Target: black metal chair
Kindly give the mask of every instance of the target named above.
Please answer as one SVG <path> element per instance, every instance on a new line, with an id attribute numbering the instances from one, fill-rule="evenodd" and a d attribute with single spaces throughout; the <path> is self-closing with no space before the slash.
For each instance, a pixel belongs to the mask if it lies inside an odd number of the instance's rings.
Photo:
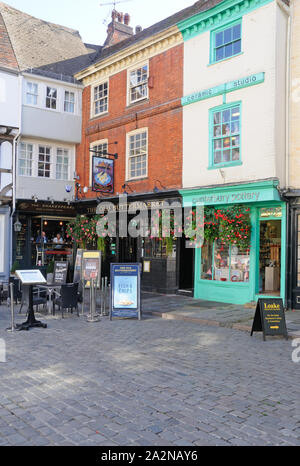
<path id="1" fill-rule="evenodd" d="M 64 318 L 64 309 L 70 309 L 72 314 L 74 308 L 75 309 L 77 310 L 77 314 L 79 317 L 78 302 L 78 283 L 71 283 L 69 284 L 64 284 L 61 286 L 60 293 L 60 297 L 54 300 L 54 314 L 55 312 L 55 305 L 59 305 L 59 310 L 62 309 L 62 318 Z"/>

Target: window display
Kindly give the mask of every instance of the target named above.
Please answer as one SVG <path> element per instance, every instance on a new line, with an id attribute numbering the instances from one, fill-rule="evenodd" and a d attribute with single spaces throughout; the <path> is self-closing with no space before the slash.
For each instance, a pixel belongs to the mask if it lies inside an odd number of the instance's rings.
<path id="1" fill-rule="evenodd" d="M 213 243 L 209 242 L 205 242 L 202 248 L 201 255 L 201 273 L 200 275 L 201 279 L 227 282 L 227 281 L 236 282 L 249 282 L 250 259 L 249 250 L 242 249 L 234 245 L 225 245 L 219 240 L 217 240 Z"/>

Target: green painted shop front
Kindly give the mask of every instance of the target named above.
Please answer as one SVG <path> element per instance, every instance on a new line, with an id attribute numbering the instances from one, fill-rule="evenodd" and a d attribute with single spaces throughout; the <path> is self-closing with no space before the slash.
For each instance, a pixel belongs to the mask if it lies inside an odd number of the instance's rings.
<path id="1" fill-rule="evenodd" d="M 225 268 L 216 268 L 216 257 L 221 256 L 216 249 L 218 241 L 209 246 L 204 244 L 201 248 L 196 248 L 194 264 L 194 298 L 236 304 L 243 304 L 254 301 L 261 297 L 282 297 L 285 303 L 286 275 L 286 204 L 280 199 L 277 180 L 273 179 L 245 184 L 225 185 L 205 188 L 181 190 L 184 207 L 193 207 L 199 205 L 207 205 L 219 208 L 226 208 L 233 205 L 240 204 L 250 209 L 251 231 L 251 237 L 250 250 L 245 261 L 245 256 L 233 256 L 242 258 L 248 271 L 230 270 L 233 255 L 231 246 L 229 257 Z M 208 246 L 212 253 L 212 266 L 208 278 L 203 272 L 204 264 L 203 255 L 207 253 Z"/>

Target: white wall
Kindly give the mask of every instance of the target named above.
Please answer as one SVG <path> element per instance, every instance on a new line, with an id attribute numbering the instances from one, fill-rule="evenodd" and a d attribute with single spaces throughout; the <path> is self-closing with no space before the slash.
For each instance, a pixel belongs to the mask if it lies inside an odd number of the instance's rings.
<path id="1" fill-rule="evenodd" d="M 4 266 L 5 260 L 4 262 L 5 256 L 4 258 L 5 244 L 5 216 L 1 214 L 0 215 L 0 274 L 4 273 Z"/>
<path id="2" fill-rule="evenodd" d="M 53 197 L 55 201 L 71 200 L 74 195 L 74 182 L 75 160 L 75 144 L 63 144 L 59 141 L 25 138 L 23 136 L 18 144 L 17 153 L 17 170 L 16 193 L 17 199 L 31 199 L 33 195 L 37 196 L 39 200 L 47 200 L 47 197 Z M 30 144 L 33 146 L 32 166 L 32 176 L 19 176 L 19 156 L 21 143 Z M 38 177 L 38 161 L 39 145 L 46 146 L 51 148 L 51 167 L 50 178 Z M 69 153 L 69 165 L 68 180 L 56 180 L 56 157 L 58 148 L 67 149 Z M 67 185 L 72 185 L 72 191 L 68 194 L 65 189 Z"/>
<path id="3" fill-rule="evenodd" d="M 7 73 L 0 70 L 0 125 L 5 125 L 15 127 L 19 127 L 19 112 L 20 107 L 19 94 L 19 79 L 17 75 L 11 73 Z"/>
<path id="4" fill-rule="evenodd" d="M 212 65 L 209 64 L 210 46 L 210 32 L 203 33 L 185 42 L 184 47 L 184 96 L 257 73 L 265 72 L 265 82 L 257 85 L 235 91 L 227 94 L 226 103 L 241 101 L 242 105 L 241 116 L 241 155 L 242 165 L 225 168 L 208 170 L 209 160 L 209 109 L 223 104 L 223 95 L 188 105 L 183 107 L 183 187 L 193 187 L 232 182 L 256 180 L 272 177 L 277 177 L 284 183 L 284 138 L 285 131 L 284 110 L 285 83 L 282 77 L 277 78 L 278 66 L 282 67 L 285 60 L 285 45 L 276 40 L 276 27 L 281 29 L 280 39 L 284 38 L 286 24 L 278 13 L 279 7 L 273 2 L 246 14 L 242 20 L 242 54 Z M 276 45 L 280 48 L 276 52 Z M 278 54 L 281 58 L 278 62 Z"/>

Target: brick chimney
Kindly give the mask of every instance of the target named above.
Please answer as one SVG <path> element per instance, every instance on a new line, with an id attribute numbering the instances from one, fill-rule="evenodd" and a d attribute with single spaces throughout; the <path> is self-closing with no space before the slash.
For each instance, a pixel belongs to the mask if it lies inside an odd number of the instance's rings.
<path id="1" fill-rule="evenodd" d="M 130 21 L 130 17 L 128 13 L 124 14 L 113 9 L 112 14 L 112 21 L 108 26 L 107 33 L 107 37 L 104 43 L 103 47 L 109 47 L 130 37 L 134 34 L 133 28 L 129 26 Z"/>

